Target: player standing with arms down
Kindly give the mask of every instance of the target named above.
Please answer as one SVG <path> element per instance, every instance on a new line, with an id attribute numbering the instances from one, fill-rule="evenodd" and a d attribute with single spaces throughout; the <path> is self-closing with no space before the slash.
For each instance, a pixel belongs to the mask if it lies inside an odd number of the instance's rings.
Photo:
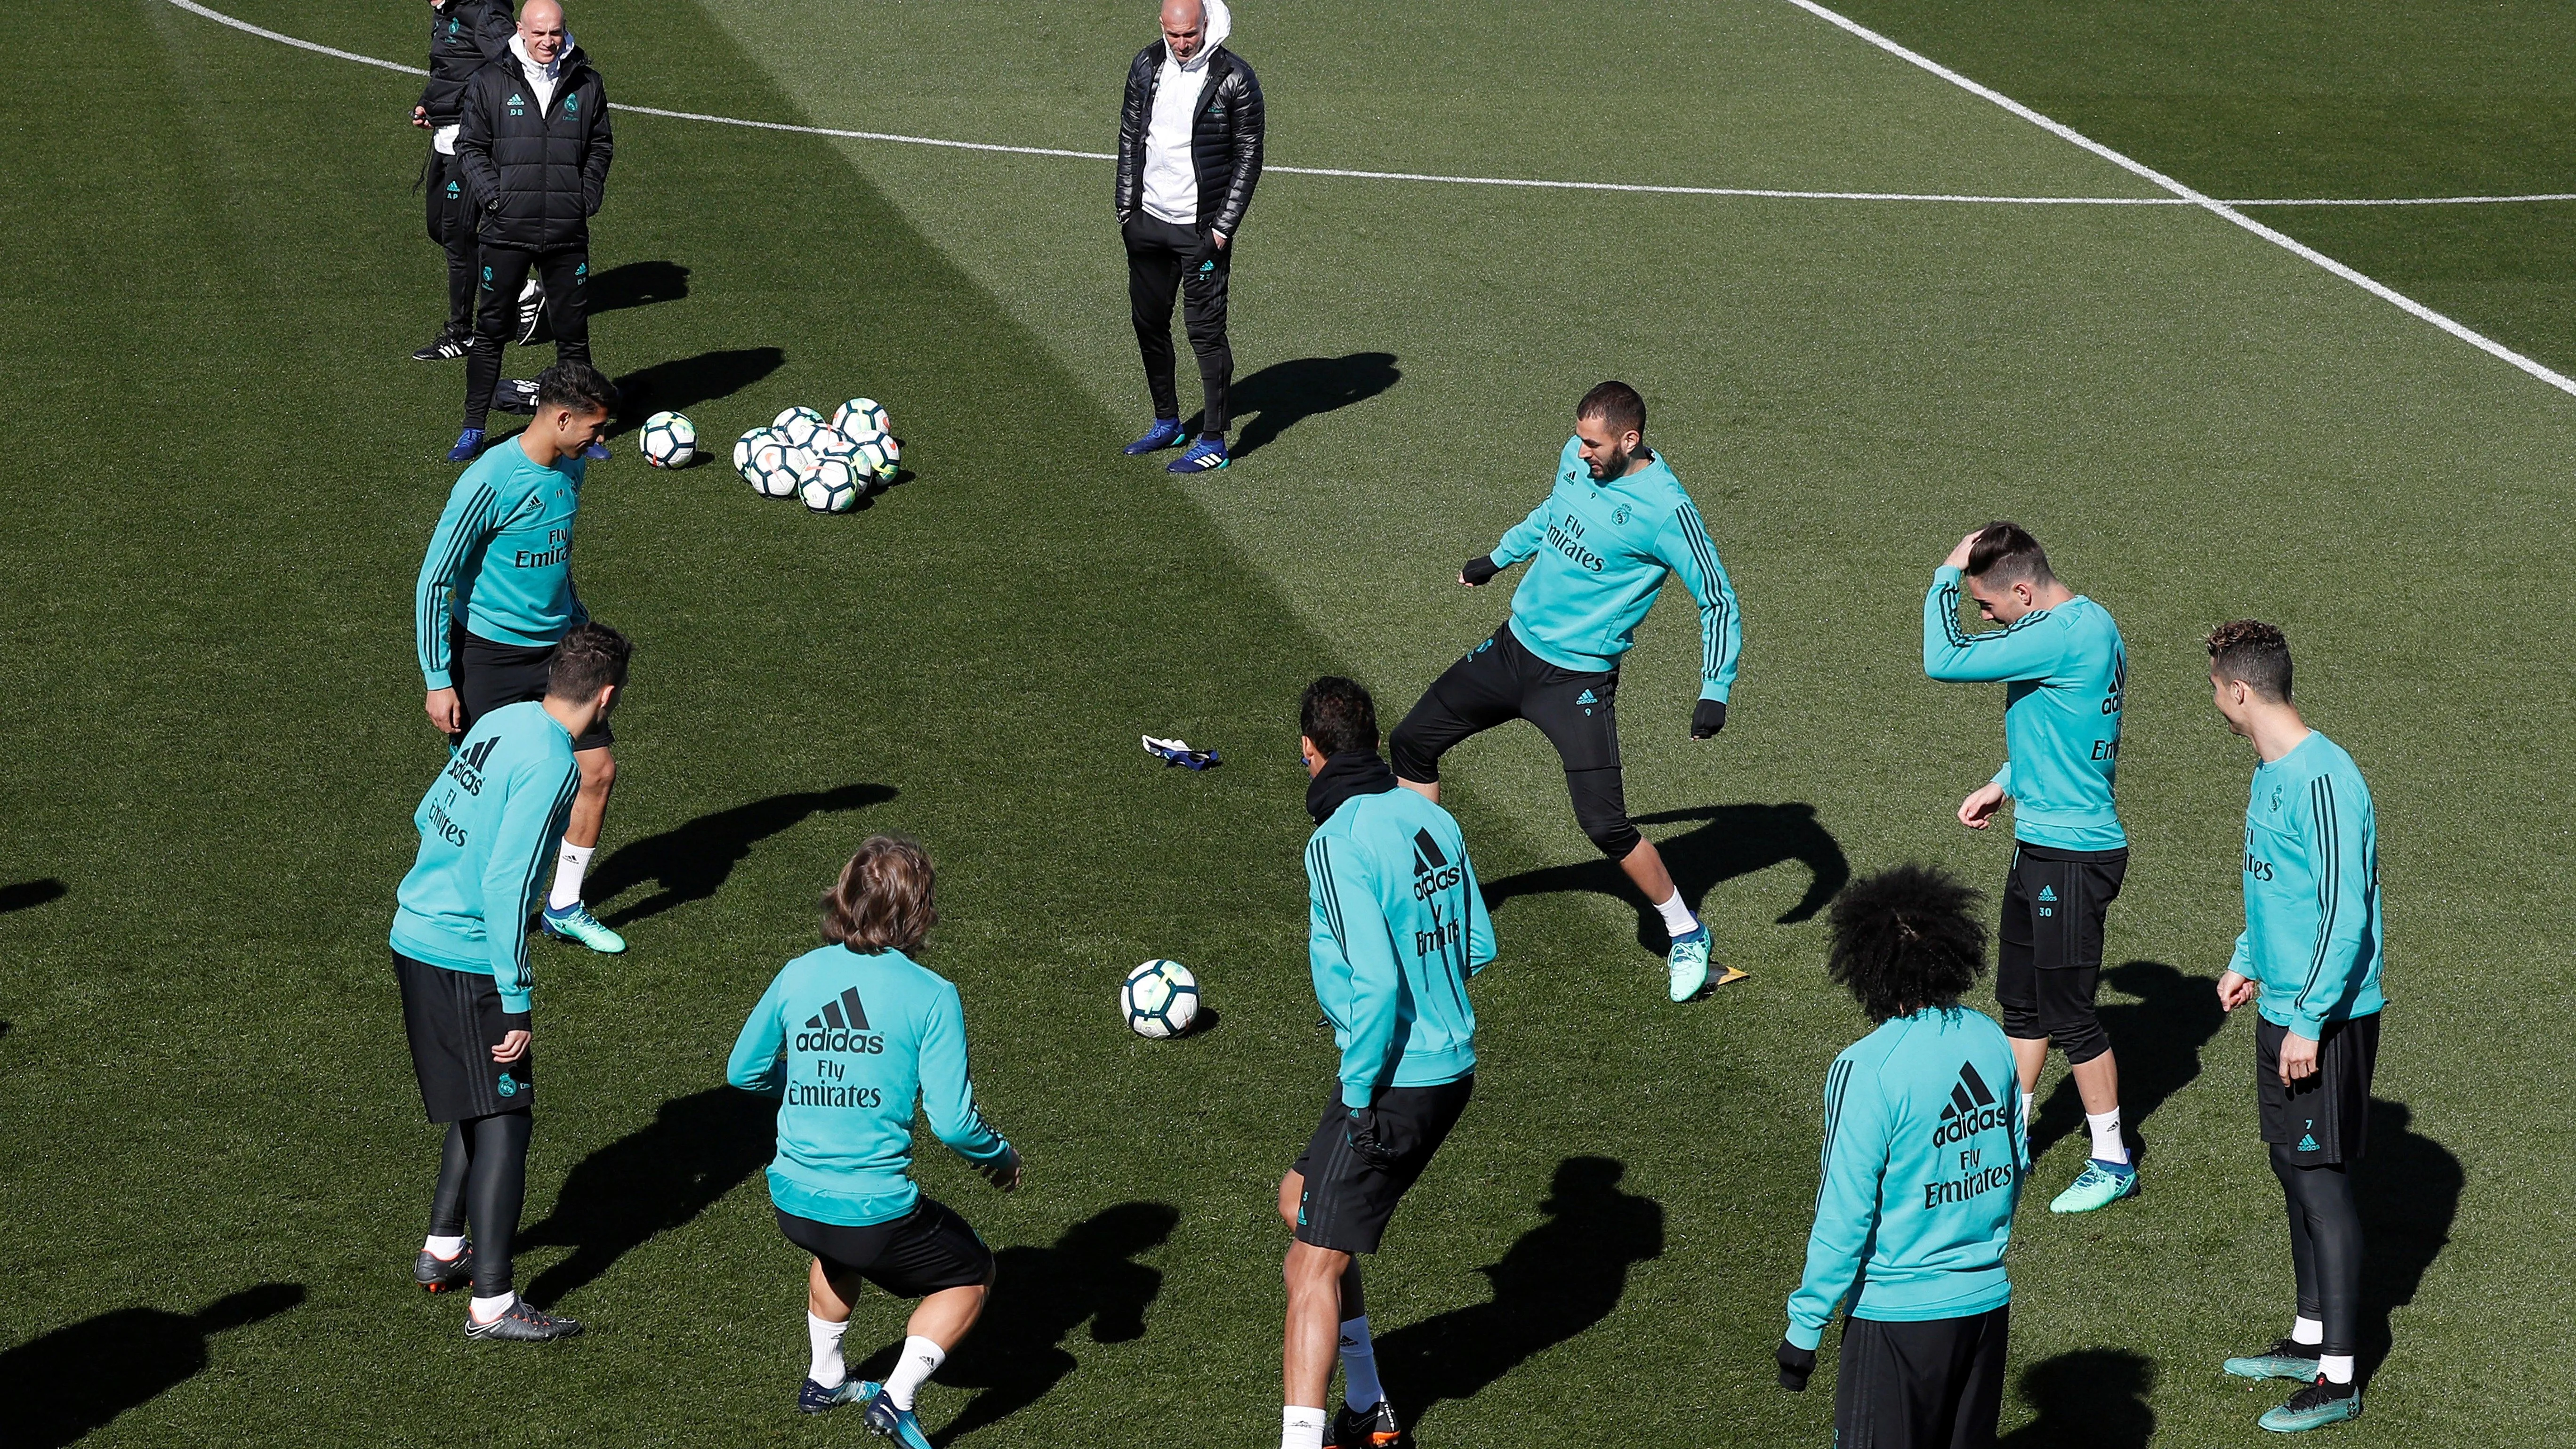
<path id="1" fill-rule="evenodd" d="M 1346 1378 L 1345 1404 L 1330 1425 L 1335 1445 L 1393 1446 L 1402 1432 L 1378 1379 L 1357 1255 L 1375 1253 L 1398 1202 L 1421 1175 L 1462 1114 L 1474 1087 L 1474 1016 L 1464 981 L 1496 956 L 1490 920 L 1457 823 L 1440 806 L 1404 789 L 1377 753 L 1379 734 L 1371 696 L 1352 680 L 1327 675 L 1311 684 L 1302 699 L 1300 751 L 1310 778 L 1306 808 L 1317 823 L 1305 854 L 1310 890 L 1310 962 L 1316 994 L 1341 1052 L 1338 1079 L 1308 1145 L 1281 1183 L 1277 1207 L 1296 1234 L 1284 1264 L 1287 1298 L 1282 1449 L 1319 1449 L 1328 1428 L 1324 1408 L 1337 1343 Z"/>
<path id="2" fill-rule="evenodd" d="M 574 529 L 587 463 L 582 452 L 608 424 L 615 391 L 606 378 L 584 363 L 557 363 L 538 377 L 536 414 L 523 433 L 474 462 L 455 484 L 428 546 L 415 590 L 416 648 L 427 689 L 425 709 L 433 725 L 455 740 L 493 709 L 542 696 L 557 643 L 588 616 L 570 579 Z M 596 919 L 581 899 L 581 881 L 598 844 L 616 775 L 611 733 L 604 714 L 575 739 L 581 786 L 561 846 L 542 921 L 546 933 L 611 955 L 625 950 L 624 939 Z"/>
<path id="3" fill-rule="evenodd" d="M 1552 493 L 1488 555 L 1463 565 L 1459 582 L 1477 588 L 1525 557 L 1535 560 L 1515 591 L 1509 621 L 1436 680 L 1393 734 L 1390 753 L 1401 783 L 1437 802 L 1440 756 L 1467 737 L 1518 717 L 1536 724 L 1561 754 L 1577 823 L 1659 911 L 1669 935 L 1669 995 L 1676 1003 L 1694 998 L 1708 982 L 1711 942 L 1652 845 L 1627 818 L 1615 717 L 1620 662 L 1668 575 L 1680 577 L 1699 606 L 1703 639 L 1702 682 L 1690 725 L 1693 739 L 1707 739 L 1723 729 L 1742 641 L 1737 599 L 1695 505 L 1665 461 L 1642 442 L 1646 408 L 1635 388 L 1610 380 L 1591 389 L 1577 406 L 1576 431 L 1560 453 Z M 1741 980 L 1745 972 L 1727 967 L 1716 984 Z"/>
<path id="4" fill-rule="evenodd" d="M 1840 1347 L 1835 1416 L 1838 1449 L 1992 1449 L 1996 1436 L 2007 1348 L 2010 1286 L 2003 1262 L 2025 1162 L 2019 1100 L 2005 1086 L 2013 1069 L 2013 1050 L 1994 1021 L 1958 1003 L 1984 967 L 1985 931 L 1966 911 L 1976 893 L 1934 869 L 1902 865 L 1850 886 L 1833 909 L 1829 976 L 1851 990 L 1877 1029 L 1836 1057 L 1827 1077 L 1821 1183 L 1800 1286 L 1788 1301 L 1789 1326 L 1776 1354 L 1783 1387 L 1804 1391 L 1823 1329 L 1836 1308 L 1851 1298 Z"/>
<path id="5" fill-rule="evenodd" d="M 2039 543 L 2017 525 L 1998 521 L 1963 538 L 1937 571 L 1924 601 L 1924 670 L 1936 682 L 2007 682 L 2006 766 L 1960 804 L 1958 819 L 1982 831 L 2008 798 L 2015 803 L 2015 851 L 2003 899 L 1995 994 L 2016 1059 L 2023 1121 L 2029 1121 L 2037 1082 L 2052 1042 L 2066 1053 L 2086 1117 L 2092 1144 L 2086 1169 L 2050 1205 L 2056 1214 L 2098 1210 L 2137 1192 L 2137 1177 L 2121 1128 L 2116 1061 L 2095 1009 L 2108 906 L 2121 889 L 2129 856 L 2113 797 L 2125 685 L 2125 647 L 2107 610 L 2058 581 Z M 1959 623 L 1959 595 L 1963 584 L 1984 618 L 2006 627 L 1970 634 Z"/>
<path id="6" fill-rule="evenodd" d="M 2362 1231 L 2349 1173 L 2365 1149 L 2371 1084 L 2379 1040 L 2383 946 L 2373 800 L 2350 754 L 2304 723 L 2292 700 L 2292 660 L 2282 631 L 2266 623 L 2239 621 L 2222 625 L 2208 637 L 2215 705 L 2233 732 L 2249 740 L 2259 757 L 2247 805 L 2243 874 L 2246 925 L 2216 990 L 2224 1010 L 2257 1003 L 2256 1075 L 2261 1133 L 2287 1201 L 2298 1304 L 2291 1335 L 2260 1354 L 2225 1361 L 2224 1371 L 2240 1377 L 2300 1379 L 2310 1385 L 2259 1419 L 2263 1429 L 2295 1432 L 2358 1417 L 2362 1406 L 2355 1365 L 2361 1293 Z"/>
<path id="7" fill-rule="evenodd" d="M 428 1236 L 415 1262 L 415 1280 L 432 1293 L 472 1284 L 469 1338 L 540 1342 L 581 1332 L 581 1323 L 538 1310 L 513 1293 L 513 1243 L 524 1196 L 525 1160 L 532 1126 L 531 989 L 525 934 L 540 874 L 554 852 L 580 782 L 572 742 L 607 719 L 623 688 L 631 651 L 623 635 L 587 622 L 569 631 L 553 654 L 543 701 L 510 704 L 477 720 L 418 806 L 414 822 L 422 838 L 415 864 L 401 883 L 390 939 L 409 1043 L 427 1115 L 448 1128 Z M 463 1236 L 469 1221 L 480 1242 L 469 1246 Z"/>
<path id="8" fill-rule="evenodd" d="M 823 899 L 823 946 L 788 962 L 761 997 L 738 1036 L 726 1072 L 732 1086 L 783 1100 L 777 1115 L 777 1155 L 767 1172 L 781 1232 L 813 1257 L 808 1277 L 811 1366 L 799 1393 L 799 1411 L 815 1414 L 845 1403 L 864 1402 L 867 1427 L 914 1449 L 931 1449 L 915 1414 L 915 1394 L 978 1319 L 995 1272 L 995 1257 L 959 1215 L 920 1193 L 909 1177 L 916 1101 L 937 1137 L 1004 1192 L 1018 1187 L 1021 1159 L 977 1111 L 969 1071 L 962 1007 L 956 987 L 911 959 L 936 921 L 934 868 L 919 845 L 907 839 L 876 835 L 865 842 Z M 843 1338 L 863 1279 L 896 1296 L 918 1298 L 898 1364 L 883 1385 L 850 1377 L 843 1356 Z"/>

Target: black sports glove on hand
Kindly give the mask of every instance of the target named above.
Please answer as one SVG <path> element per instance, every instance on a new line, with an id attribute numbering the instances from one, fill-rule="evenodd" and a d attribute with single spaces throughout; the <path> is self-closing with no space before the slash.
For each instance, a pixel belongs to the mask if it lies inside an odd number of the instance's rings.
<path id="1" fill-rule="evenodd" d="M 1780 1386 L 1791 1392 L 1805 1392 L 1816 1364 L 1817 1355 L 1814 1350 L 1797 1348 L 1784 1336 L 1775 1353 Z"/>
<path id="2" fill-rule="evenodd" d="M 1482 586 L 1498 574 L 1500 570 L 1489 555 L 1470 560 L 1461 566 L 1460 575 L 1463 582 L 1470 586 Z"/>
<path id="3" fill-rule="evenodd" d="M 1695 706 L 1692 718 L 1691 735 L 1692 739 L 1705 739 L 1714 736 L 1726 726 L 1727 704 L 1719 700 L 1700 699 Z"/>
<path id="4" fill-rule="evenodd" d="M 1393 1160 L 1393 1154 L 1381 1141 L 1378 1135 L 1376 1115 L 1373 1107 L 1350 1109 L 1346 1133 L 1348 1142 L 1356 1154 L 1373 1165 L 1386 1166 Z"/>

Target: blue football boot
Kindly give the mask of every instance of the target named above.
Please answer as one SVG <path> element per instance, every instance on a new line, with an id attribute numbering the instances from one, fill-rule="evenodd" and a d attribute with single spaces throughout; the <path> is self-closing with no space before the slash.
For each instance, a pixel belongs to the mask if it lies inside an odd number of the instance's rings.
<path id="1" fill-rule="evenodd" d="M 1181 434 L 1181 424 L 1178 418 L 1157 418 L 1144 436 L 1125 446 L 1124 453 L 1128 456 L 1139 456 L 1171 447 L 1179 441 Z"/>

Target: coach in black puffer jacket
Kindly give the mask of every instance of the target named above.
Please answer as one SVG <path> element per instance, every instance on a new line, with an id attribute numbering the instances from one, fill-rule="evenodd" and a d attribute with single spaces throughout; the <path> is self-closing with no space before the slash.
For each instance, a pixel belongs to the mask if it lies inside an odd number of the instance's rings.
<path id="1" fill-rule="evenodd" d="M 428 78 L 412 114 L 412 124 L 431 132 L 431 146 L 423 166 L 427 235 L 445 252 L 450 296 L 447 319 L 438 336 L 413 354 L 417 361 L 439 361 L 464 356 L 472 332 L 477 270 L 477 216 L 454 156 L 464 87 L 477 70 L 504 55 L 516 28 L 507 5 L 500 0 L 432 0 Z"/>

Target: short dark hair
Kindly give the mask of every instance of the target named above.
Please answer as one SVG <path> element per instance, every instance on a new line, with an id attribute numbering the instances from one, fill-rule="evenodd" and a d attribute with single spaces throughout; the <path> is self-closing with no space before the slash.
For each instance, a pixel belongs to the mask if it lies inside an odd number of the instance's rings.
<path id="1" fill-rule="evenodd" d="M 2253 620 L 2238 620 L 2220 624 L 2209 633 L 2206 641 L 2213 673 L 2221 678 L 2241 682 L 2258 695 L 2274 703 L 2286 703 L 2292 698 L 2293 664 L 2284 632 L 2274 625 Z"/>
<path id="2" fill-rule="evenodd" d="M 565 407 L 577 414 L 613 411 L 618 399 L 617 389 L 607 377 L 585 362 L 566 361 L 553 364 L 540 372 L 536 380 L 536 407 Z"/>
<path id="3" fill-rule="evenodd" d="M 1618 433 L 1634 431 L 1642 436 L 1646 423 L 1646 411 L 1642 397 L 1636 389 L 1621 381 L 1609 380 L 1595 386 L 1583 396 L 1576 410 L 1577 421 L 1589 418 L 1599 419 Z"/>
<path id="4" fill-rule="evenodd" d="M 2046 554 L 2034 537 L 2019 525 L 2008 521 L 1995 521 L 1980 531 L 1972 545 L 1965 575 L 1976 579 L 1992 578 L 1997 583 L 2030 582 L 2036 584 L 2055 578 Z"/>
<path id="5" fill-rule="evenodd" d="M 915 952 L 936 924 L 935 871 L 923 847 L 910 837 L 880 834 L 866 840 L 821 899 L 823 940 L 865 954 L 892 951 Z"/>
<path id="6" fill-rule="evenodd" d="M 1827 971 L 1830 979 L 1849 989 L 1874 1024 L 1929 1008 L 1949 1010 L 1985 969 L 1986 927 L 1969 909 L 1982 895 L 1938 867 L 1905 863 L 1852 883 L 1837 899 L 1830 914 L 1831 945 Z"/>
<path id="7" fill-rule="evenodd" d="M 1339 676 L 1322 676 L 1309 685 L 1300 704 L 1300 731 L 1324 755 L 1377 750 L 1380 737 L 1371 694 L 1354 680 Z"/>
<path id="8" fill-rule="evenodd" d="M 633 646 L 621 632 L 594 621 L 575 625 L 557 645 L 550 664 L 546 692 L 549 697 L 586 702 L 604 686 L 626 684 Z"/>

